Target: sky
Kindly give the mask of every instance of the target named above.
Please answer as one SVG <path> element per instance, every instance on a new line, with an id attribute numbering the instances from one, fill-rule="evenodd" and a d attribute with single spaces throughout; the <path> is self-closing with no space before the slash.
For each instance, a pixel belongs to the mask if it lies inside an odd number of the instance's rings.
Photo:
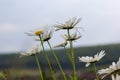
<path id="1" fill-rule="evenodd" d="M 84 28 L 84 32 L 80 33 L 82 34 L 82 38 L 76 42 L 73 43 L 75 44 L 73 45 L 78 46 L 99 45 L 115 43 L 120 43 L 120 21 L 119 23 L 120 19 L 120 0 L 0 0 L 0 52 L 17 52 L 26 50 L 28 48 L 36 43 L 33 39 L 33 38 L 26 36 L 24 33 L 29 31 L 33 29 L 40 28 L 45 25 L 53 25 L 59 22 L 59 23 L 63 23 L 73 17 L 82 18 L 82 19 L 77 26 L 78 27 L 82 27 Z M 56 32 L 51 40 L 51 44 L 54 45 L 58 44 L 64 40 L 59 36 L 60 34 L 61 36 L 62 32 L 58 32 L 57 34 Z"/>

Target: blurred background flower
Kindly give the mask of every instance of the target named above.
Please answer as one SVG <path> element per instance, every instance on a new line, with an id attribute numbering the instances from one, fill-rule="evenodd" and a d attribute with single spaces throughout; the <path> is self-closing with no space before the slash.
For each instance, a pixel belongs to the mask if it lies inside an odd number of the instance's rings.
<path id="1" fill-rule="evenodd" d="M 109 75 L 115 74 L 120 71 L 120 57 L 119 60 L 115 63 L 116 62 L 112 62 L 112 65 L 109 66 L 109 68 L 102 69 L 97 72 L 101 75 L 103 74 L 105 76 L 101 77 L 103 78 Z"/>
<path id="2" fill-rule="evenodd" d="M 40 45 L 36 45 L 38 46 L 34 46 L 26 51 L 21 53 L 20 56 L 21 57 L 28 56 L 32 56 L 36 54 L 39 54 L 41 50 L 39 49 L 41 49 Z"/>
<path id="3" fill-rule="evenodd" d="M 88 56 L 84 57 L 85 56 L 79 57 L 78 57 L 80 62 L 85 62 L 87 64 L 84 66 L 88 67 L 91 63 L 93 63 L 97 62 L 105 56 L 105 52 L 106 51 L 102 50 L 100 52 L 95 55 L 94 56 L 94 57 L 89 56 L 91 57 Z"/>

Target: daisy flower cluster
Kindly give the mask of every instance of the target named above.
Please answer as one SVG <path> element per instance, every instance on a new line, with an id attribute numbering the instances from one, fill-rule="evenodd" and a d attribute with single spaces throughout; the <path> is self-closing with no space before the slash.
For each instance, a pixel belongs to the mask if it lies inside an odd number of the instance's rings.
<path id="1" fill-rule="evenodd" d="M 120 57 L 119 60 L 115 63 L 116 62 L 112 62 L 112 66 L 111 64 L 108 68 L 104 69 L 98 70 L 98 72 L 101 76 L 103 73 L 103 75 L 102 79 L 107 76 L 110 75 L 112 75 L 118 73 L 120 70 Z M 118 75 L 117 74 L 117 76 L 118 76 Z"/>
<path id="2" fill-rule="evenodd" d="M 38 57 L 37 57 L 41 50 L 43 51 L 44 55 L 49 67 L 51 73 L 52 79 L 53 80 L 57 80 L 54 70 L 51 64 L 51 61 L 47 53 L 45 48 L 46 48 L 44 44 L 46 42 L 50 49 L 51 53 L 51 54 L 54 58 L 56 62 L 63 77 L 63 79 L 61 80 L 78 80 L 77 75 L 76 67 L 75 56 L 73 42 L 76 41 L 82 37 L 81 32 L 82 27 L 76 27 L 77 25 L 81 20 L 81 18 L 75 18 L 75 17 L 70 19 L 64 23 L 58 24 L 51 26 L 45 26 L 42 28 L 37 29 L 33 30 L 30 31 L 25 33 L 26 34 L 29 36 L 31 36 L 35 39 L 33 40 L 40 42 L 39 45 L 34 46 L 26 51 L 21 53 L 20 56 L 20 57 L 29 56 L 33 56 L 37 64 L 39 73 L 40 75 L 40 80 L 45 80 L 43 75 L 41 67 L 41 63 L 39 61 Z M 86 63 L 85 67 L 87 67 L 91 65 L 93 65 L 94 71 L 96 76 L 95 80 L 100 80 L 99 74 L 100 75 L 102 75 L 102 78 L 100 79 L 104 79 L 106 76 L 111 75 L 111 79 L 114 80 L 120 80 L 120 74 L 118 74 L 120 70 L 120 57 L 119 60 L 115 63 L 114 61 L 109 67 L 105 69 L 97 70 L 97 66 L 96 65 L 98 61 L 99 61 L 106 55 L 105 50 L 102 50 L 93 56 L 86 56 L 78 57 L 79 62 L 83 62 Z M 56 55 L 56 53 L 53 48 L 57 48 L 59 47 L 63 47 L 65 50 L 67 55 L 71 62 L 73 70 L 73 74 L 70 79 L 67 77 L 60 62 L 58 58 L 59 56 Z M 63 34 L 62 37 L 64 41 L 57 45 L 53 47 L 51 45 L 50 40 L 52 37 L 54 32 L 61 31 L 61 30 L 65 30 L 67 32 Z M 67 50 L 66 47 L 69 43 L 69 45 Z"/>

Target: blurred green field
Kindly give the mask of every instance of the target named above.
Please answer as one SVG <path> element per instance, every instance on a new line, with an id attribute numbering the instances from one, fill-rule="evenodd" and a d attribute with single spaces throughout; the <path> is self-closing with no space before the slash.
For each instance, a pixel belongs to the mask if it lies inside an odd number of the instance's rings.
<path id="1" fill-rule="evenodd" d="M 16 69 L 4 69 L 6 70 L 2 70 L 1 73 L 4 74 L 7 79 L 8 80 L 21 80 L 27 78 L 27 79 L 31 78 L 31 80 L 35 77 L 37 78 L 38 74 L 39 73 L 35 70 L 31 70 L 23 69 L 20 70 Z M 1 80 L 3 78 L 0 79 Z"/>
<path id="2" fill-rule="evenodd" d="M 33 58 L 34 57 L 26 57 L 20 58 L 20 53 L 2 54 L 1 52 L 0 59 L 0 72 L 1 72 L 5 74 L 8 80 L 39 80 L 39 75 L 37 69 L 37 65 Z M 108 45 L 93 46 L 85 47 L 75 47 L 75 59 L 77 71 L 78 77 L 78 80 L 79 80 L 79 78 L 82 78 L 82 80 L 86 79 L 87 80 L 93 80 L 94 76 L 95 76 L 93 72 L 92 65 L 90 67 L 86 68 L 84 63 L 80 63 L 78 60 L 78 56 L 92 56 L 101 50 L 105 50 L 106 54 L 104 58 L 99 62 L 97 63 L 98 69 L 105 68 L 109 65 L 114 61 L 116 62 L 119 59 L 120 55 L 120 44 L 112 44 Z M 56 52 L 56 54 L 58 57 L 62 66 L 68 77 L 69 78 L 72 73 L 72 69 L 71 64 L 66 54 L 65 54 L 63 49 L 58 49 L 54 51 Z M 38 56 L 40 63 L 42 66 L 43 73 L 45 78 L 47 78 L 44 80 L 51 80 L 51 76 L 49 70 L 48 65 L 46 61 L 42 52 L 38 55 Z M 58 77 L 58 80 L 62 80 L 62 77 L 57 65 L 53 57 L 50 52 L 51 51 L 47 51 L 47 53 L 50 59 L 54 69 L 56 73 L 56 77 Z M 109 80 L 109 77 L 105 79 L 108 80 Z M 3 80 L 2 77 L 0 80 Z"/>
<path id="3" fill-rule="evenodd" d="M 25 69 L 12 69 L 8 70 L 5 70 L 1 71 L 5 76 L 7 79 L 8 80 L 41 80 L 39 79 L 40 77 L 38 71 L 39 70 Z M 95 76 L 93 69 L 93 67 L 91 67 L 89 68 L 77 70 L 77 72 L 78 80 L 94 80 Z M 50 70 L 46 70 L 47 71 L 43 72 L 44 74 L 44 80 L 52 80 L 52 77 L 50 72 L 48 71 Z M 55 75 L 57 79 L 58 80 L 63 80 L 63 76 L 61 75 L 60 71 L 56 71 Z M 70 80 L 70 76 L 72 76 L 72 70 L 65 70 L 66 75 L 68 79 L 69 80 Z M 110 76 L 107 77 L 103 80 L 108 80 L 109 79 L 110 80 Z M 106 66 L 101 66 L 97 69 L 100 69 L 101 67 L 104 68 L 108 66 Z M 5 79 L 0 78 L 0 80 L 4 80 Z"/>

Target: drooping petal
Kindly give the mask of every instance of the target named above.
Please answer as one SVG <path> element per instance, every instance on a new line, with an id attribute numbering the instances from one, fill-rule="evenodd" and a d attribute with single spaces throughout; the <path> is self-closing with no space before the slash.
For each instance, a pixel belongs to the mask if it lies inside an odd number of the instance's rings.
<path id="1" fill-rule="evenodd" d="M 88 63 L 84 66 L 87 67 L 91 64 L 89 63 Z"/>

